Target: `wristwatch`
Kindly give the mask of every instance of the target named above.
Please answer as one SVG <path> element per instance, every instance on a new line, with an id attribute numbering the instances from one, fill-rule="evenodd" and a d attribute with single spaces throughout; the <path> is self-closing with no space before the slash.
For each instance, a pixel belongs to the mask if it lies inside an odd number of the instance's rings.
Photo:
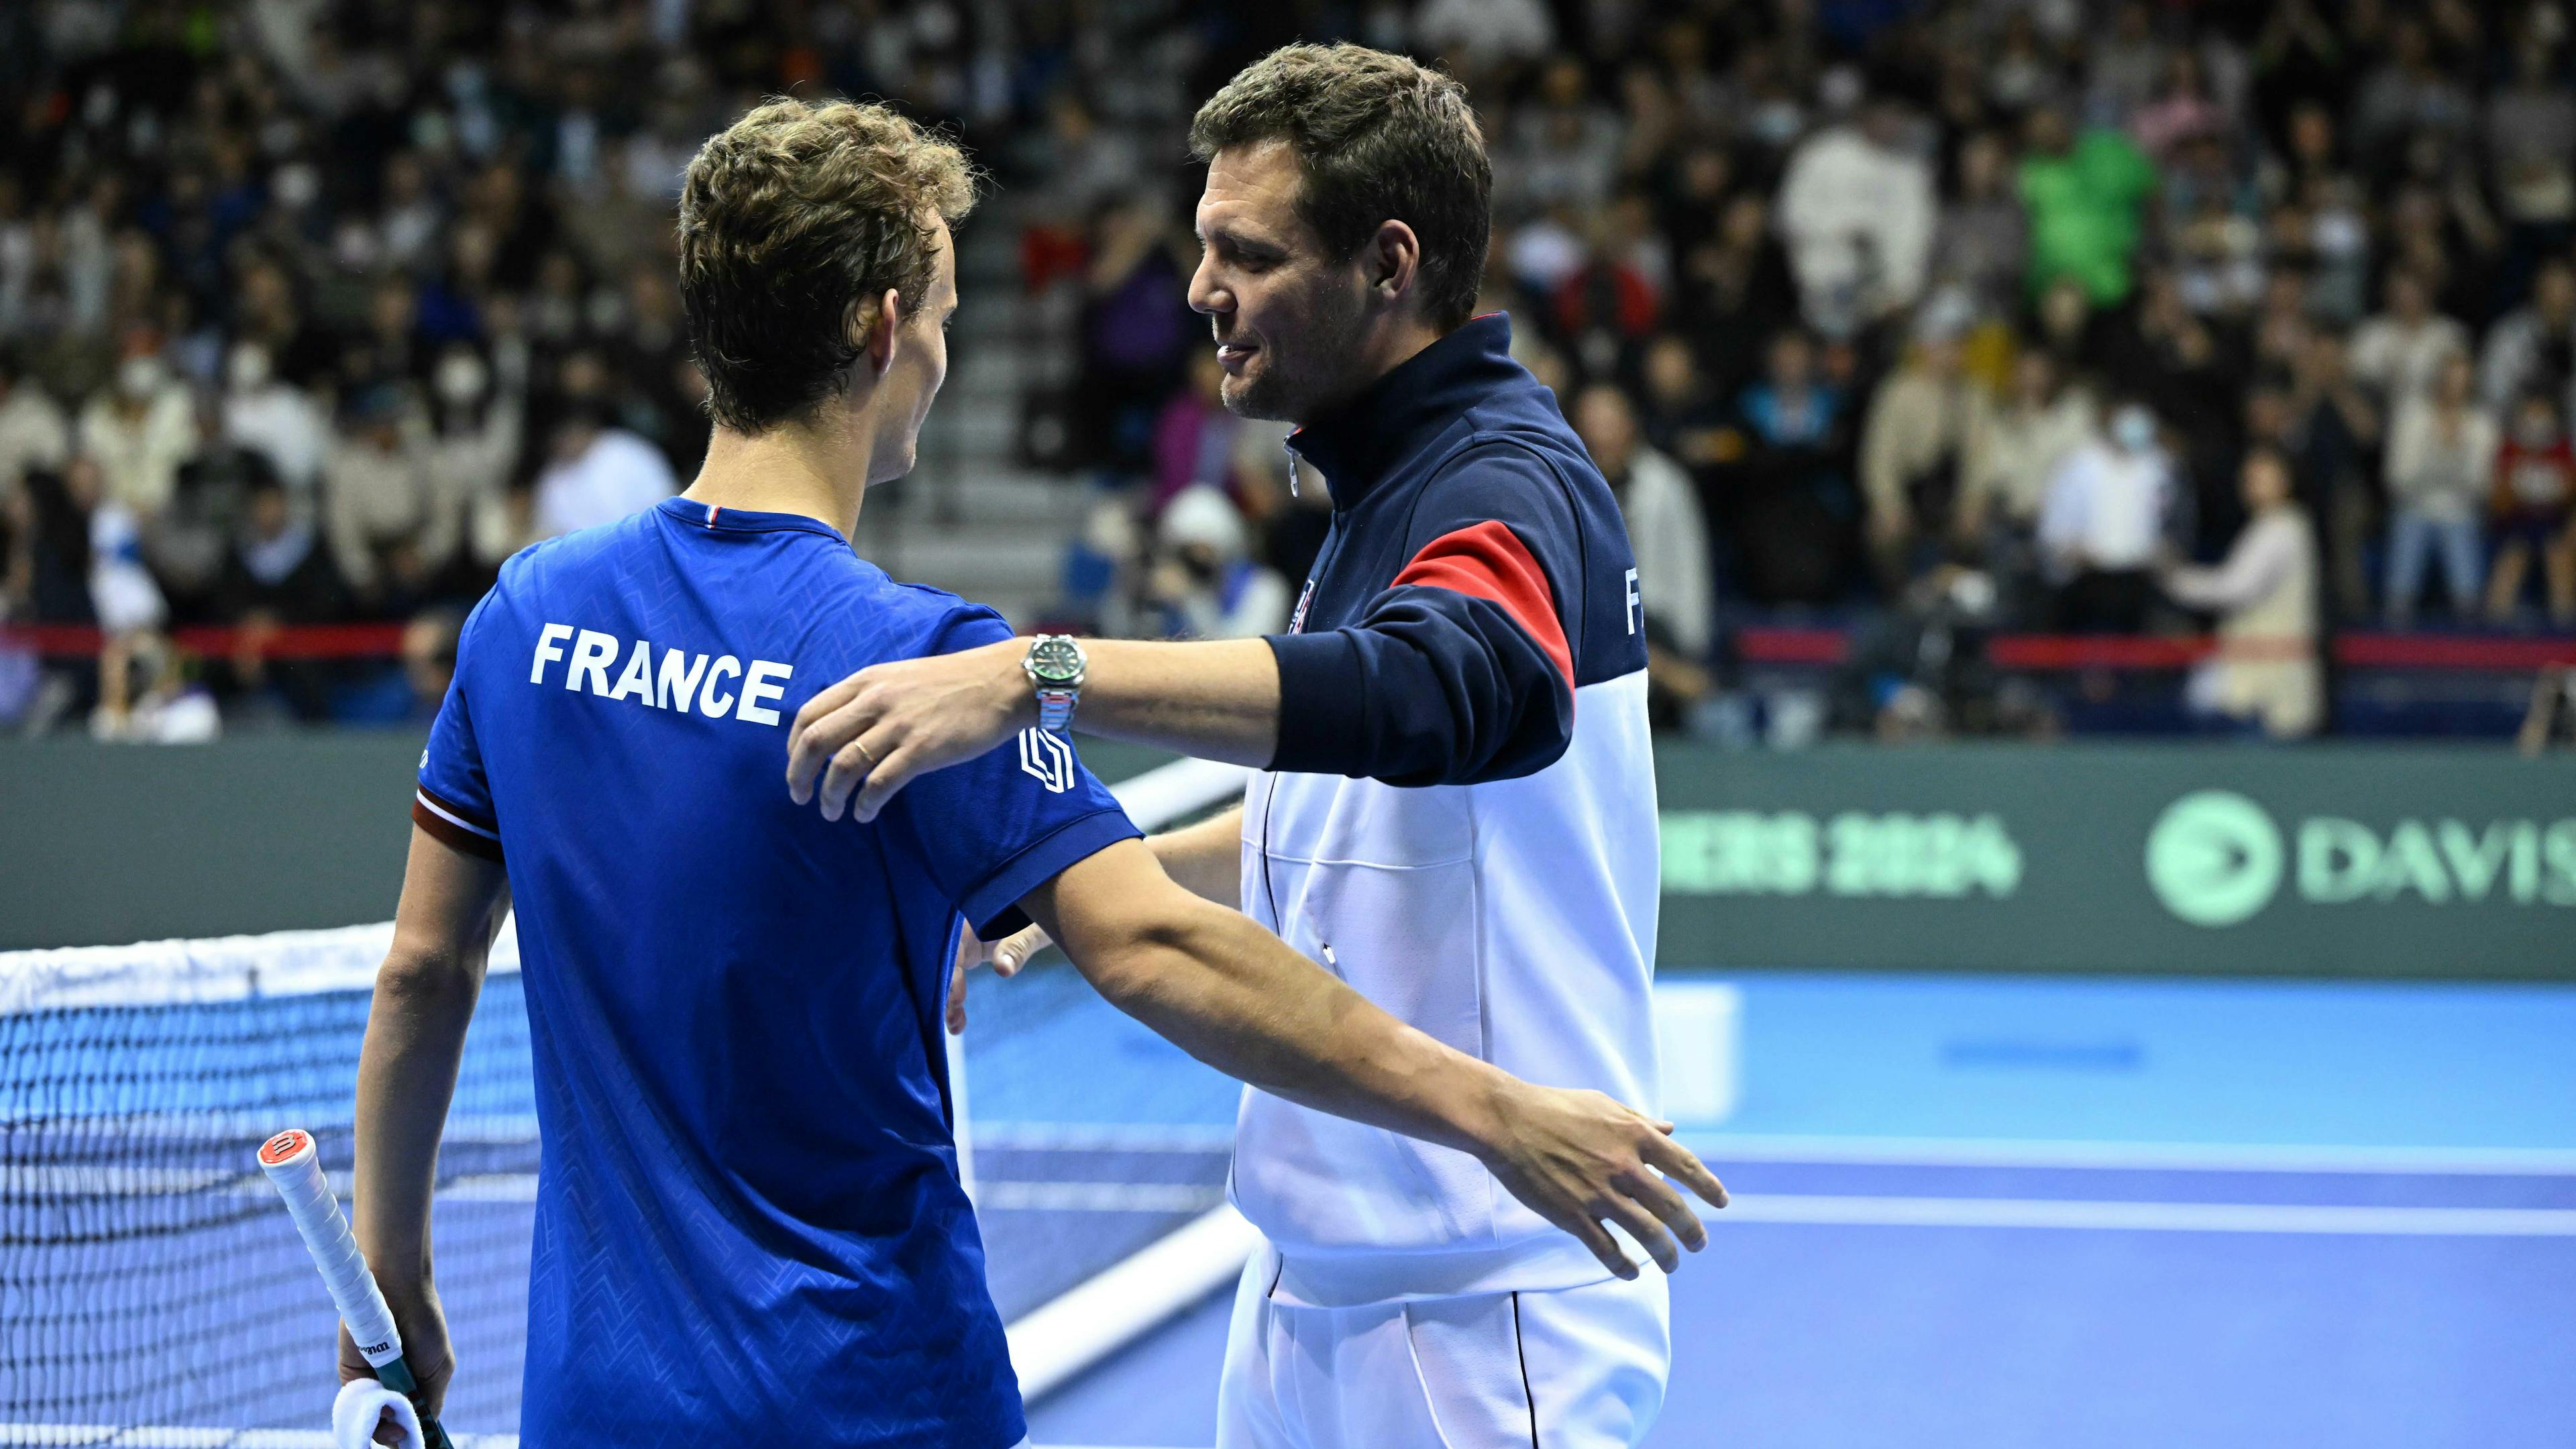
<path id="1" fill-rule="evenodd" d="M 1039 729 L 1060 733 L 1069 727 L 1086 674 L 1086 656 L 1074 636 L 1057 634 L 1034 636 L 1023 659 L 1023 669 L 1035 690 Z"/>

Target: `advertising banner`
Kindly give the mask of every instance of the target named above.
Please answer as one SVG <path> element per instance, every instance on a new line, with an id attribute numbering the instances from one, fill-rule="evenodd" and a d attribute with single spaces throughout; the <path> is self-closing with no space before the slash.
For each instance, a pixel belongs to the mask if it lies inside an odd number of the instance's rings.
<path id="1" fill-rule="evenodd" d="M 1674 745 L 1658 755 L 1664 886 L 1660 956 L 1671 964 L 1911 969 L 2576 978 L 2576 761 L 2521 759 L 2499 751 L 2433 747 L 2050 746 L 1832 747 L 1793 753 L 1727 752 Z"/>

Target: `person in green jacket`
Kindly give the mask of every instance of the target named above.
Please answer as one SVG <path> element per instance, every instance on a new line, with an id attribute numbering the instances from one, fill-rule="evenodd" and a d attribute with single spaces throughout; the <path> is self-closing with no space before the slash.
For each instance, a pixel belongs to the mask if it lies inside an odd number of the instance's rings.
<path id="1" fill-rule="evenodd" d="M 2141 238 L 2141 210 L 2158 185 L 2151 160 L 2122 133 L 2107 127 L 2090 127 L 2077 135 L 2061 111 L 2044 107 L 2033 112 L 2027 123 L 2025 156 L 2019 167 L 2018 190 L 2027 216 L 2030 257 L 2029 285 L 2035 296 L 2063 275 L 2077 278 L 2096 307 L 2115 306 L 2126 298 L 2134 281 L 2130 263 Z"/>

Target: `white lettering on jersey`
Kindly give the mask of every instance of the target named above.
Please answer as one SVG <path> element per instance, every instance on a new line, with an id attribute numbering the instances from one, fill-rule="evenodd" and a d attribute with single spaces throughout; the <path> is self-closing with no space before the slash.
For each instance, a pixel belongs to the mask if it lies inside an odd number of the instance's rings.
<path id="1" fill-rule="evenodd" d="M 635 643 L 616 685 L 609 696 L 612 700 L 637 699 L 649 707 L 655 707 L 651 674 L 651 647 L 648 641 L 638 639 Z"/>
<path id="2" fill-rule="evenodd" d="M 1625 576 L 1628 634 L 1633 635 L 1638 632 L 1641 601 L 1638 570 L 1631 568 L 1625 571 Z"/>
<path id="3" fill-rule="evenodd" d="M 547 663 L 565 658 L 557 642 L 571 637 L 574 631 L 571 626 L 559 623 L 548 623 L 542 629 L 535 648 L 530 680 L 532 684 L 542 682 L 542 676 Z"/>
<path id="4" fill-rule="evenodd" d="M 1076 781 L 1075 754 L 1069 743 L 1058 734 L 1032 727 L 1021 732 L 1019 747 L 1022 770 L 1039 781 L 1048 793 L 1062 794 L 1072 789 Z"/>
<path id="5" fill-rule="evenodd" d="M 690 710 L 700 679 L 707 669 L 708 657 L 704 655 L 692 656 L 681 650 L 666 650 L 662 657 L 657 684 L 656 707 L 684 712 Z"/>
<path id="6" fill-rule="evenodd" d="M 591 680 L 590 693 L 604 697 L 610 693 L 605 666 L 616 657 L 617 641 L 613 636 L 593 630 L 584 629 L 579 631 L 568 670 L 565 689 L 578 691 L 583 676 L 587 674 Z"/>
<path id="7" fill-rule="evenodd" d="M 731 693 L 719 694 L 715 682 L 722 677 L 740 677 L 743 671 L 739 662 L 734 656 L 724 655 L 716 658 L 709 669 L 703 692 L 700 698 L 700 713 L 709 718 L 721 718 L 734 706 L 735 698 Z"/>
<path id="8" fill-rule="evenodd" d="M 762 726 L 777 726 L 782 714 L 767 704 L 783 699 L 794 666 L 755 658 L 747 667 L 734 655 L 691 655 L 679 649 L 661 649 L 657 669 L 656 647 L 649 640 L 633 639 L 612 688 L 608 674 L 627 642 L 609 634 L 551 622 L 543 626 L 533 654 L 530 683 L 542 685 L 547 664 L 567 658 L 560 641 L 573 639 L 563 688 L 576 693 L 584 692 L 610 700 L 687 714 L 692 708 L 709 720 L 730 717 Z M 742 680 L 739 693 L 720 689 L 718 681 L 729 678 Z"/>
<path id="9" fill-rule="evenodd" d="M 783 697 L 783 685 L 767 682 L 772 679 L 785 680 L 792 672 L 791 666 L 765 661 L 754 661 L 745 676 L 737 718 L 762 725 L 776 725 L 780 718 L 778 711 L 760 706 L 758 702 L 765 699 L 774 700 Z"/>

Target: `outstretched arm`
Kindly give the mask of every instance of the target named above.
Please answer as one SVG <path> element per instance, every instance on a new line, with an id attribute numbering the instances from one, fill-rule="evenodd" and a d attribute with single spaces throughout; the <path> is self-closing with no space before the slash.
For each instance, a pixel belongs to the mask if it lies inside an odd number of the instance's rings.
<path id="1" fill-rule="evenodd" d="M 397 1320 L 423 1408 L 436 1413 L 454 1366 L 432 1276 L 429 1222 L 438 1148 L 493 937 L 506 907 L 506 877 L 500 863 L 462 852 L 414 827 L 392 947 L 378 972 L 362 1050 L 357 1087 L 353 1233 Z M 340 1360 L 342 1381 L 374 1374 L 342 1330 Z"/>
<path id="2" fill-rule="evenodd" d="M 983 752 L 1036 722 L 1035 697 L 1022 667 L 1026 641 L 1013 639 L 954 652 L 881 664 L 859 671 L 819 692 L 800 709 L 790 732 L 788 777 L 791 795 L 800 805 L 820 796 L 826 818 L 838 818 L 845 804 L 860 821 L 872 820 L 896 791 L 911 778 Z M 1264 766 L 1275 752 L 1281 707 L 1279 666 L 1266 640 L 1193 642 L 1084 640 L 1087 668 L 1077 720 L 1085 733 L 1158 746 L 1230 763 Z"/>
<path id="3" fill-rule="evenodd" d="M 1243 808 L 1236 806 L 1208 819 L 1149 837 L 1145 842 L 1171 880 L 1198 897 L 1232 908 L 1241 898 Z M 947 1026 L 952 1034 L 962 1034 L 966 1026 L 967 971 L 977 962 L 989 962 L 998 977 L 1012 977 L 1053 941 L 1042 926 L 1030 925 L 994 941 L 982 941 L 970 930 L 962 935 L 947 1007 Z"/>
<path id="4" fill-rule="evenodd" d="M 1294 1102 L 1472 1153 L 1520 1200 L 1586 1245 L 1622 1278 L 1638 1272 L 1601 1223 L 1613 1221 L 1643 1244 L 1667 1273 L 1679 1267 L 1679 1242 L 1696 1252 L 1706 1241 L 1705 1227 L 1660 1172 L 1672 1174 L 1716 1207 L 1726 1203 L 1724 1188 L 1695 1156 L 1670 1139 L 1670 1129 L 1599 1093 L 1535 1087 L 1396 1020 L 1240 914 L 1196 898 L 1173 883 L 1142 844 L 1131 838 L 1078 861 L 1021 901 L 1107 1000 L 1217 1069 Z"/>

